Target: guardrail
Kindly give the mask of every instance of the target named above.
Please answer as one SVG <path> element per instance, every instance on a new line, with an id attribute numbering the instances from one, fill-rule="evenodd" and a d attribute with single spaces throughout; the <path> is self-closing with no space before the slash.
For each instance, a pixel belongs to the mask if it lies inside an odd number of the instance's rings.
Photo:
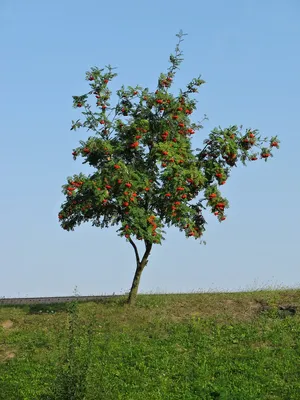
<path id="1" fill-rule="evenodd" d="M 0 305 L 19 305 L 42 304 L 47 304 L 64 303 L 71 302 L 75 300 L 80 301 L 78 302 L 89 301 L 104 300 L 108 299 L 113 298 L 123 297 L 125 295 L 105 295 L 101 296 L 71 296 L 49 297 L 24 298 L 0 298 Z"/>

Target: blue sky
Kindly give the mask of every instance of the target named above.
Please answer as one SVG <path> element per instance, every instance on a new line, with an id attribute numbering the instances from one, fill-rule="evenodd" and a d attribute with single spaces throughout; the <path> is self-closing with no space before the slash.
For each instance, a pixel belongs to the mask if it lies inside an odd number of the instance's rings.
<path id="1" fill-rule="evenodd" d="M 197 121 L 206 113 L 209 119 L 194 139 L 194 147 L 200 147 L 210 130 L 219 125 L 223 127 L 236 124 L 259 129 L 263 136 L 279 135 L 282 147 L 268 163 L 260 161 L 234 169 L 231 177 L 222 189 L 230 202 L 227 220 L 221 224 L 213 216 L 205 215 L 208 222 L 204 246 L 174 229 L 169 229 L 163 246 L 155 246 L 140 283 L 140 292 L 186 292 L 204 290 L 245 290 L 271 285 L 300 286 L 299 225 L 300 170 L 298 158 L 300 146 L 299 120 L 300 88 L 300 23 L 300 3 L 296 0 L 271 0 L 161 1 L 116 0 L 112 2 L 68 0 L 38 1 L 0 0 L 0 24 L 1 150 L 0 243 L 1 265 L 0 296 L 42 296 L 71 295 L 76 285 L 81 295 L 124 293 L 130 288 L 135 266 L 134 254 L 130 244 L 116 235 L 114 228 L 102 230 L 84 224 L 72 232 L 63 231 L 56 216 L 64 199 L 60 189 L 67 176 L 81 171 L 89 172 L 80 160 L 74 161 L 70 152 L 89 135 L 82 130 L 70 132 L 71 120 L 79 118 L 79 111 L 72 108 L 72 95 L 80 95 L 88 89 L 84 73 L 92 66 L 102 67 L 108 64 L 117 67 L 118 76 L 111 85 L 113 91 L 123 85 L 140 85 L 155 89 L 158 75 L 168 67 L 168 58 L 177 43 L 175 35 L 181 28 L 187 35 L 182 46 L 185 58 L 174 84 L 175 91 L 200 74 L 207 83 L 201 88 L 198 100 Z"/>

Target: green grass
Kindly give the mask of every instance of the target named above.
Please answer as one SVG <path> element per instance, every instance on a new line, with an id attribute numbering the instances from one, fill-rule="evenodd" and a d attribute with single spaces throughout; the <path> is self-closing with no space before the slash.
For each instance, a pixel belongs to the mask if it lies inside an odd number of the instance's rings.
<path id="1" fill-rule="evenodd" d="M 136 306 L 132 309 L 125 304 L 125 297 L 98 302 L 14 307 L 5 305 L 0 308 L 0 400 L 54 400 L 91 399 L 166 400 L 170 399 L 271 400 L 300 400 L 300 310 L 294 315 L 278 311 L 278 306 L 288 304 L 300 306 L 300 289 L 229 293 L 202 293 L 167 295 L 139 295 Z M 1 327 L 6 320 L 13 321 L 12 327 Z M 266 311 L 262 311 L 262 304 L 271 307 Z"/>

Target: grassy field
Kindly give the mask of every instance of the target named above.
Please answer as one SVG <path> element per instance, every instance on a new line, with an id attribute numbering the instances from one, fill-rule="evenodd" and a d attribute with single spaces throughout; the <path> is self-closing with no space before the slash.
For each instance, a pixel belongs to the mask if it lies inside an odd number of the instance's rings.
<path id="1" fill-rule="evenodd" d="M 300 290 L 260 291 L 237 293 L 202 293 L 167 295 L 139 295 L 135 308 L 128 308 L 123 297 L 96 303 L 79 303 L 14 307 L 4 305 L 0 309 L 0 399 L 7 400 L 104 399 L 153 400 L 183 399 L 258 400 L 300 400 L 300 311 L 279 310 L 279 306 L 300 306 Z"/>

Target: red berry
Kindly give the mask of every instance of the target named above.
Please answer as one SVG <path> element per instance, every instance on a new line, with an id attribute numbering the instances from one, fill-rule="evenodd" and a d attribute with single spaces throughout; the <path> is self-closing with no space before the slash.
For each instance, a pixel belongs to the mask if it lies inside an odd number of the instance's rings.
<path id="1" fill-rule="evenodd" d="M 165 196 L 166 197 L 171 197 L 171 194 L 170 193 L 166 193 Z"/>
<path id="2" fill-rule="evenodd" d="M 113 187 L 109 185 L 105 185 L 106 189 L 108 189 L 108 190 L 112 188 Z"/>
<path id="3" fill-rule="evenodd" d="M 105 124 L 105 120 L 100 120 L 100 124 Z"/>
<path id="4" fill-rule="evenodd" d="M 129 188 L 133 185 L 130 183 L 126 183 L 125 186 Z"/>
<path id="5" fill-rule="evenodd" d="M 209 199 L 210 197 L 211 199 L 217 197 L 216 193 L 211 193 L 213 194 L 209 195 Z"/>
<path id="6" fill-rule="evenodd" d="M 121 167 L 117 164 L 115 165 L 114 166 L 115 169 L 119 169 Z"/>
<path id="7" fill-rule="evenodd" d="M 123 204 L 126 208 L 129 204 L 128 202 L 123 202 Z"/>

